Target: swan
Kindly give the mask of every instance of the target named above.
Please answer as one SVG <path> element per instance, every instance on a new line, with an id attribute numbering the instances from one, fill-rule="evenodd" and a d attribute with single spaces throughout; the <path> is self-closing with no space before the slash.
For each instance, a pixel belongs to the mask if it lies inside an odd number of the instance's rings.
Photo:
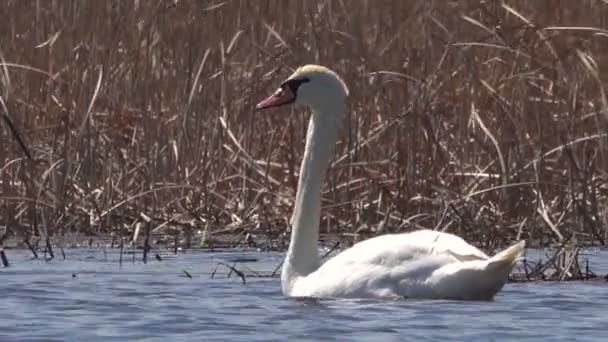
<path id="1" fill-rule="evenodd" d="M 407 233 L 383 235 L 365 240 L 341 252 L 321 265 L 318 250 L 318 243 L 321 202 L 321 190 L 326 169 L 333 154 L 339 126 L 346 106 L 346 99 L 349 93 L 345 84 L 337 74 L 326 67 L 315 65 L 306 65 L 299 68 L 271 95 L 256 105 L 256 111 L 291 104 L 308 107 L 311 111 L 294 206 L 290 244 L 282 267 L 281 284 L 283 294 L 288 297 L 339 298 L 409 298 L 475 300 L 491 300 L 504 286 L 513 267 L 523 253 L 525 241 L 520 241 L 491 257 L 456 235 L 432 230 L 420 230 Z"/>

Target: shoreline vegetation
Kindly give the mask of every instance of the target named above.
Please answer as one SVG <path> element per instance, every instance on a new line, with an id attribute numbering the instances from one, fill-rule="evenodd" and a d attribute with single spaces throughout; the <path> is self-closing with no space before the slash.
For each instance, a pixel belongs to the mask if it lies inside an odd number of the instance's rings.
<path id="1" fill-rule="evenodd" d="M 21 246 L 34 252 L 70 246 L 69 235 L 85 236 L 93 244 L 109 237 L 116 246 L 134 245 L 147 251 L 163 243 L 192 247 L 192 240 L 230 244 L 258 243 L 275 250 L 285 249 L 308 113 L 294 108 L 254 114 L 254 104 L 278 81 L 291 74 L 290 67 L 308 63 L 324 64 L 339 72 L 350 88 L 348 111 L 324 189 L 321 223 L 322 238 L 340 240 L 345 245 L 376 235 L 426 228 L 451 232 L 487 251 L 524 238 L 530 247 L 554 246 L 572 256 L 582 246 L 604 246 L 608 238 L 608 99 L 606 94 L 608 55 L 608 3 L 600 0 L 562 1 L 335 1 L 156 1 L 0 2 L 0 12 L 10 14 L 0 24 L 0 110 L 5 120 L 0 131 L 0 247 Z M 9 117 L 31 158 L 25 152 L 7 122 Z M 574 263 L 568 255 L 566 265 Z"/>

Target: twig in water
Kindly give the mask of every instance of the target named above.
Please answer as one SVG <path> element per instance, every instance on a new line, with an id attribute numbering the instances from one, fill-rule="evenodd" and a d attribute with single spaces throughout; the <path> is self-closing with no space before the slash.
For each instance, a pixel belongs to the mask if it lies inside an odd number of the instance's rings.
<path id="1" fill-rule="evenodd" d="M 119 261 L 119 265 L 121 268 L 123 260 L 124 243 L 124 239 L 122 235 L 123 229 L 121 226 L 121 237 L 120 246 Z"/>
<path id="2" fill-rule="evenodd" d="M 62 244 L 58 240 L 57 245 L 59 247 L 63 260 L 66 260 L 66 256 L 65 251 Z M 104 250 L 104 255 L 105 253 L 105 248 Z"/>
<path id="3" fill-rule="evenodd" d="M 30 250 L 33 254 L 34 255 L 34 259 L 38 259 L 38 255 L 33 245 L 30 243 L 29 238 L 24 239 L 24 241 L 26 245 Z"/>
<path id="4" fill-rule="evenodd" d="M 243 284 L 246 284 L 246 279 L 245 274 L 234 267 L 221 262 L 218 262 L 215 269 L 214 270 L 211 275 L 211 278 L 214 278 L 215 275 L 219 266 L 221 265 L 230 269 L 230 271 L 227 276 L 229 278 L 232 273 L 233 272 L 237 274 L 241 279 Z"/>
<path id="5" fill-rule="evenodd" d="M 254 262 L 258 262 L 259 260 L 258 258 L 248 257 L 243 257 L 239 258 L 236 258 L 229 260 L 235 263 L 239 263 Z"/>
<path id="6" fill-rule="evenodd" d="M 530 274 L 528 270 L 528 267 L 527 258 L 524 257 L 523 261 L 524 269 L 525 274 L 527 282 L 528 281 L 530 281 Z"/>
<path id="7" fill-rule="evenodd" d="M 333 252 L 340 244 L 340 241 L 338 241 L 320 258 L 322 259 L 326 258 L 329 254 Z"/>
<path id="8" fill-rule="evenodd" d="M 9 263 L 4 250 L 3 248 L 0 248 L 0 257 L 3 267 L 9 267 Z"/>
<path id="9" fill-rule="evenodd" d="M 284 260 L 282 260 L 277 266 L 274 270 L 271 275 L 271 277 L 275 277 L 278 272 L 281 268 L 284 262 Z"/>
<path id="10" fill-rule="evenodd" d="M 48 251 L 50 258 L 50 259 L 54 259 L 54 254 L 50 238 L 47 234 L 45 241 L 46 241 L 46 250 L 44 251 Z M 46 252 L 45 253 L 46 255 Z"/>
<path id="11" fill-rule="evenodd" d="M 143 254 L 143 263 L 146 264 L 147 262 L 147 256 L 151 249 L 150 242 L 151 222 L 151 220 L 149 220 L 146 225 L 146 236 L 144 241 Z"/>

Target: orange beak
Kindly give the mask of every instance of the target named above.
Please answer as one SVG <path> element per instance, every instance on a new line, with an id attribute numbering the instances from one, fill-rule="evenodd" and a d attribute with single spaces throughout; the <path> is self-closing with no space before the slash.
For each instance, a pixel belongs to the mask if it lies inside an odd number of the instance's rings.
<path id="1" fill-rule="evenodd" d="M 274 93 L 256 105 L 256 110 L 261 110 L 269 108 L 276 107 L 292 103 L 294 102 L 296 98 L 294 93 L 291 91 L 290 87 L 281 87 L 277 89 Z"/>

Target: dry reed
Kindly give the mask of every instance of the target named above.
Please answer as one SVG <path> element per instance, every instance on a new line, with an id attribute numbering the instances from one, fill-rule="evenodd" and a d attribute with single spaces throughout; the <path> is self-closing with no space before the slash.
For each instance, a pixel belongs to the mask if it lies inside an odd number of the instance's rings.
<path id="1" fill-rule="evenodd" d="M 607 128 L 608 2 L 600 0 L 563 1 L 547 0 L 525 1 L 305 1 L 277 0 L 255 1 L 7 1 L 0 2 L 1 97 L 33 158 L 29 161 L 6 129 L 1 136 L 0 225 L 5 226 L 3 239 L 21 240 L 35 252 L 39 238 L 51 254 L 53 243 L 74 232 L 95 237 L 111 234 L 113 242 L 152 245 L 186 239 L 188 248 L 196 235 L 204 246 L 217 244 L 222 235 L 234 236 L 232 243 L 263 244 L 270 248 L 282 248 L 292 205 L 305 132 L 306 114 L 286 108 L 261 114 L 253 111 L 254 104 L 300 64 L 320 63 L 339 71 L 351 89 L 349 110 L 323 195 L 322 234 L 356 240 L 375 234 L 428 228 L 454 232 L 484 248 L 494 248 L 516 238 L 527 238 L 532 245 L 559 244 L 574 233 L 583 244 L 605 244 L 608 235 Z"/>

